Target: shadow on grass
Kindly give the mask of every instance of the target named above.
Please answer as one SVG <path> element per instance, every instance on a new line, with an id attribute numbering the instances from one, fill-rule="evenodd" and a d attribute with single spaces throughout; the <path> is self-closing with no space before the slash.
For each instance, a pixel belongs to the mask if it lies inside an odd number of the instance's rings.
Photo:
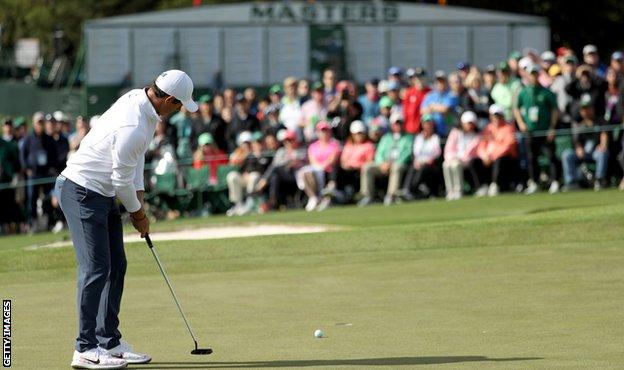
<path id="1" fill-rule="evenodd" d="M 132 366 L 133 369 L 179 369 L 212 368 L 247 368 L 298 367 L 325 366 L 329 367 L 342 366 L 392 366 L 425 365 L 469 362 L 497 362 L 538 360 L 543 359 L 538 357 L 489 358 L 485 356 L 425 356 L 423 357 L 399 357 L 377 358 L 345 359 L 323 360 L 291 360 L 235 362 L 154 362 L 141 366 Z"/>

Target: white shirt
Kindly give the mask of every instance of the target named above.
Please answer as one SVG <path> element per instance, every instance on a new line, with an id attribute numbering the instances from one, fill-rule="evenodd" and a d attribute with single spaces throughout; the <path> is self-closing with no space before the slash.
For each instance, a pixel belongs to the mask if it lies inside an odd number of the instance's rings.
<path id="1" fill-rule="evenodd" d="M 414 158 L 417 162 L 421 163 L 425 163 L 438 158 L 441 154 L 441 150 L 439 136 L 436 134 L 434 134 L 427 139 L 422 133 L 418 135 L 417 134 L 414 144 L 413 150 Z"/>
<path id="2" fill-rule="evenodd" d="M 67 166 L 62 175 L 79 185 L 108 197 L 117 196 L 129 212 L 134 212 L 140 209 L 141 205 L 136 195 L 136 190 L 144 190 L 143 178 L 144 162 L 145 153 L 153 136 L 159 116 L 148 98 L 145 89 L 134 89 L 123 95 L 98 119 L 98 123 L 83 139 L 77 152 L 68 159 Z"/>

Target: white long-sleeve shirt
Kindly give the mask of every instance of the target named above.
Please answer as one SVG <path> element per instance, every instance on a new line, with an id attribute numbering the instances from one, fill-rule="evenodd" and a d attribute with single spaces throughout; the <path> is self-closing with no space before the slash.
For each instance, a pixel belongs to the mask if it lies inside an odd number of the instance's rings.
<path id="1" fill-rule="evenodd" d="M 414 159 L 419 163 L 426 163 L 436 159 L 442 154 L 439 137 L 437 134 L 434 134 L 427 139 L 422 133 L 417 135 L 414 141 L 413 151 Z"/>
<path id="2" fill-rule="evenodd" d="M 98 123 L 83 139 L 77 152 L 68 159 L 67 166 L 62 175 L 79 185 L 108 197 L 117 196 L 129 212 L 134 212 L 140 209 L 141 205 L 136 195 L 136 190 L 144 190 L 143 178 L 144 160 L 145 153 L 152 138 L 159 118 L 144 89 L 134 89 L 123 95 L 98 119 Z"/>

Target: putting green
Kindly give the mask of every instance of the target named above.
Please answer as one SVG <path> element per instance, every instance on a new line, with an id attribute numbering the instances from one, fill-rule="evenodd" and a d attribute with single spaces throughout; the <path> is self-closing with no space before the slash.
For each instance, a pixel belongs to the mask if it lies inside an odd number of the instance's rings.
<path id="1" fill-rule="evenodd" d="M 137 369 L 250 368 L 317 368 L 410 367 L 542 369 L 563 368 L 621 368 L 624 358 L 624 326 L 621 321 L 624 304 L 624 193 L 612 191 L 531 196 L 507 195 L 492 199 L 467 199 L 455 202 L 427 201 L 389 207 L 337 208 L 321 213 L 287 212 L 231 219 L 218 217 L 154 224 L 155 231 L 249 222 L 323 224 L 342 228 L 324 233 L 197 241 L 159 242 L 155 245 L 202 346 L 210 346 L 216 352 L 209 356 L 190 356 L 193 345 L 152 257 L 142 242 L 126 245 L 129 264 L 121 318 L 124 337 L 138 349 L 154 355 L 153 364 L 131 367 Z M 13 300 L 13 367 L 17 369 L 68 369 L 76 330 L 75 307 L 75 266 L 72 248 L 25 250 L 28 245 L 57 242 L 63 235 L 0 237 L 0 296 Z M 313 330 L 322 329 L 328 337 L 316 340 Z"/>

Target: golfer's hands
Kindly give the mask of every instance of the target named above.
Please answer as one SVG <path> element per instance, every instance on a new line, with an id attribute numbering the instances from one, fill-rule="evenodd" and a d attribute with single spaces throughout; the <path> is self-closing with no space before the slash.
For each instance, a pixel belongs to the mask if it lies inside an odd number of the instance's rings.
<path id="1" fill-rule="evenodd" d="M 135 229 L 140 233 L 143 239 L 148 232 L 149 234 L 149 220 L 142 206 L 139 210 L 130 214 L 130 218 Z"/>

